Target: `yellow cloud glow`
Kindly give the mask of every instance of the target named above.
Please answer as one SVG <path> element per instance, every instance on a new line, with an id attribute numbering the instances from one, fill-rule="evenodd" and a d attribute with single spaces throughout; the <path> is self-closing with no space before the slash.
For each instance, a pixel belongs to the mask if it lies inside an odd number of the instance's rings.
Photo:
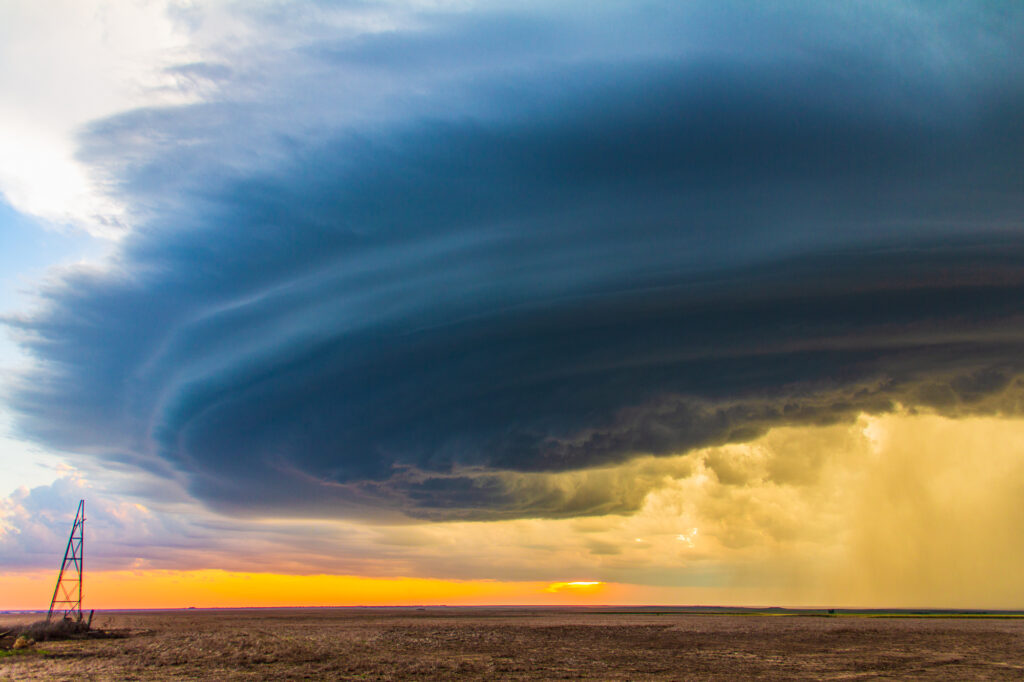
<path id="1" fill-rule="evenodd" d="M 1024 583 L 1019 577 L 1024 560 L 1024 420 L 1005 418 L 950 419 L 928 414 L 900 413 L 831 426 L 778 428 L 749 443 L 709 448 L 670 458 L 645 457 L 592 474 L 551 474 L 553 486 L 590 486 L 593 478 L 612 483 L 618 492 L 642 500 L 637 513 L 574 518 L 345 527 L 361 543 L 350 546 L 350 555 L 366 555 L 367 572 L 406 570 L 420 577 L 289 575 L 304 563 L 284 553 L 270 572 L 147 570 L 87 573 L 86 601 L 96 608 L 457 604 L 674 604 L 1006 608 L 1024 608 Z M 0 575 L 0 608 L 44 608 L 52 590 L 53 573 Z M 587 580 L 552 581 L 567 575 Z"/>
<path id="2" fill-rule="evenodd" d="M 668 458 L 643 457 L 600 474 L 625 494 L 643 501 L 636 514 L 596 516 L 574 519 L 435 524 L 401 532 L 416 535 L 420 556 L 435 556 L 435 548 L 471 547 L 460 562 L 499 565 L 520 573 L 548 566 L 617 583 L 675 585 L 660 594 L 668 603 L 687 603 L 698 594 L 725 603 L 860 606 L 914 606 L 1012 608 L 1024 607 L 1024 583 L 1017 578 L 1024 561 L 1024 520 L 1019 503 L 1024 497 L 1024 420 L 997 417 L 955 419 L 905 412 L 829 426 L 777 428 L 750 443 L 726 445 Z M 571 475 L 554 474 L 566 486 Z M 694 585 L 706 586 L 710 591 L 694 592 Z"/>

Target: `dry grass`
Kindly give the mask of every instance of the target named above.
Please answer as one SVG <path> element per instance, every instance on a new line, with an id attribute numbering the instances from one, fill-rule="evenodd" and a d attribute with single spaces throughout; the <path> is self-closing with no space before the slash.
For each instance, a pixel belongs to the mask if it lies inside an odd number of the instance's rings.
<path id="1" fill-rule="evenodd" d="M 90 632 L 90 626 L 85 621 L 54 619 L 51 621 L 41 620 L 14 629 L 12 635 L 29 638 L 38 642 L 54 640 L 83 638 Z"/>
<path id="2" fill-rule="evenodd" d="M 436 609 L 425 610 L 375 609 L 144 612 L 97 615 L 98 627 L 128 629 L 132 636 L 119 640 L 75 640 L 47 643 L 47 653 L 0 658 L 0 678 L 31 679 L 261 679 L 585 679 L 600 680 L 781 678 L 798 679 L 862 679 L 879 676 L 930 679 L 1021 679 L 1024 675 L 1024 620 L 808 618 L 714 615 L 597 613 L 585 610 L 529 609 Z M 10 627 L 0 615 L 0 632 Z"/>

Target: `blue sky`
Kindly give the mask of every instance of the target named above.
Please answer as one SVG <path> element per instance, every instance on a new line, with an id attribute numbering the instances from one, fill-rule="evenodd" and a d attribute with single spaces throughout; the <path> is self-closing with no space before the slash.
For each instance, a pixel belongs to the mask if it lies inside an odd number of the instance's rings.
<path id="1" fill-rule="evenodd" d="M 0 282 L 0 311 L 5 315 L 17 315 L 32 307 L 39 285 L 46 281 L 52 268 L 70 265 L 102 255 L 103 247 L 87 234 L 70 226 L 58 227 L 15 210 L 5 203 L 0 203 L 0 270 L 4 275 Z M 39 446 L 10 436 L 11 413 L 5 408 L 1 413 L 4 437 L 0 441 L 0 462 L 11 488 L 17 485 L 37 485 L 53 482 L 55 458 L 45 456 Z M 0 336 L 0 366 L 6 375 L 23 369 L 28 362 L 10 333 Z"/>
<path id="2" fill-rule="evenodd" d="M 6 275 L 0 285 L 0 305 L 7 312 L 28 308 L 37 283 L 46 277 L 48 268 L 61 263 L 72 263 L 98 254 L 91 237 L 66 226 L 60 229 L 13 209 L 10 205 L 0 202 L 0 224 L 4 228 L 0 232 L 0 265 Z"/>
<path id="3" fill-rule="evenodd" d="M 731 583 L 745 561 L 763 561 L 759 585 L 824 537 L 815 513 L 850 526 L 831 535 L 848 539 L 869 522 L 859 498 L 826 513 L 814 507 L 889 440 L 871 434 L 939 423 L 1003 434 L 986 419 L 1017 420 L 1022 378 L 1019 303 L 1024 292 L 1020 115 L 1024 106 L 1023 13 L 1014 4 L 894 3 L 310 3 L 153 2 L 83 11 L 84 30 L 68 36 L 67 21 L 18 2 L 5 10 L 14 41 L 0 79 L 21 95 L 20 105 L 0 110 L 1 138 L 2 303 L 13 337 L 0 350 L 12 372 L 3 393 L 13 440 L 34 452 L 15 471 L 5 527 L 18 529 L 33 499 L 82 487 L 147 508 L 140 537 L 170 509 L 187 509 L 195 545 L 180 564 L 209 569 L 223 547 L 213 526 L 267 534 L 283 553 L 313 543 L 319 532 L 343 533 L 359 568 L 440 577 L 535 579 L 551 571 L 551 556 L 508 571 L 482 559 L 471 568 L 364 544 L 369 533 L 455 532 L 453 524 L 552 524 L 579 546 L 571 565 L 626 583 Z M 675 558 L 651 569 L 619 545 L 629 525 L 655 515 Z M 134 540 L 114 551 L 109 564 L 179 565 Z M 20 65 L 34 59 L 68 92 L 66 103 L 25 78 Z M 901 445 L 896 455 L 922 477 L 947 475 Z M 288 540 L 257 521 L 306 524 Z M 928 516 L 908 531 L 931 543 Z M 571 529 L 594 522 L 605 540 Z M 985 445 L 966 458 L 983 469 Z M 46 481 L 39 462 L 63 467 Z M 82 55 L 65 67 L 54 55 Z M 818 554 L 854 551 L 842 543 Z"/>

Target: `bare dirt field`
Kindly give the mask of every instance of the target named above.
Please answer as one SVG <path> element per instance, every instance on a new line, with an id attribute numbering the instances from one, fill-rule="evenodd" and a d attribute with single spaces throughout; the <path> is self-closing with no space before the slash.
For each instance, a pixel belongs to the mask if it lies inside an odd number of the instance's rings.
<path id="1" fill-rule="evenodd" d="M 424 609 L 332 609 L 208 610 L 96 613 L 94 626 L 125 630 L 125 638 L 42 642 L 27 652 L 0 656 L 0 679 L 52 680 L 61 679 L 171 680 L 176 679 L 339 679 L 344 680 L 441 679 L 522 679 L 660 680 L 769 678 L 776 679 L 839 679 L 896 678 L 943 679 L 1024 679 L 1024 619 L 830 617 L 700 614 L 673 612 L 611 612 L 602 609 L 440 608 Z M 0 632 L 39 617 L 0 615 Z"/>

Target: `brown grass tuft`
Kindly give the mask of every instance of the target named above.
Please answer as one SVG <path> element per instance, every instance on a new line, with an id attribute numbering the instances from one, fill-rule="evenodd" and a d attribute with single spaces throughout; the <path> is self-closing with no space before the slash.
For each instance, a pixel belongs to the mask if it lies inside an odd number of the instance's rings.
<path id="1" fill-rule="evenodd" d="M 36 643 L 34 639 L 26 637 L 22 635 L 17 638 L 13 646 L 13 650 L 19 650 L 31 647 Z"/>

